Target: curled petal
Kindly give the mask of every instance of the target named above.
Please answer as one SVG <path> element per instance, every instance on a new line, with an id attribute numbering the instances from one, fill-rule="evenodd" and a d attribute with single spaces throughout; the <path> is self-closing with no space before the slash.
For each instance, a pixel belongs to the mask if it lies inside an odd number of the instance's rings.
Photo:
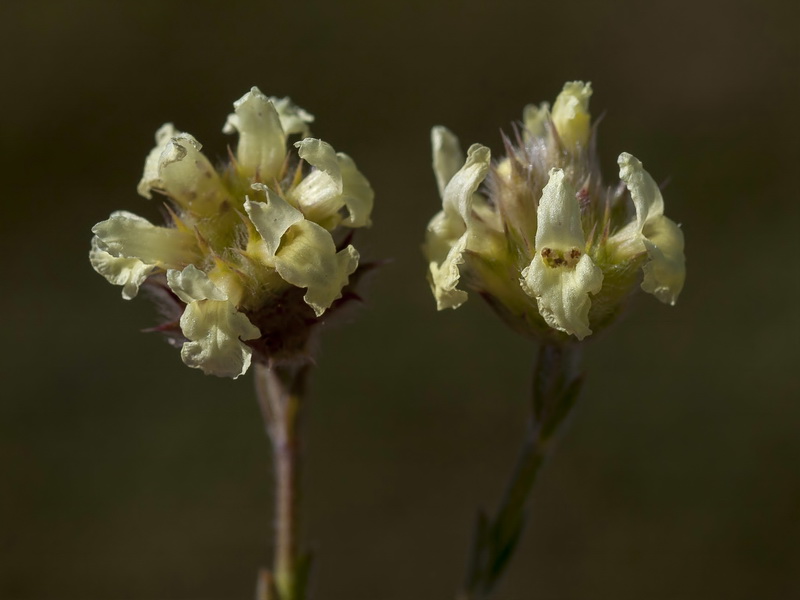
<path id="1" fill-rule="evenodd" d="M 248 369 L 251 359 L 251 349 L 240 341 L 259 338 L 261 332 L 228 300 L 228 296 L 211 281 L 206 273 L 198 269 L 192 264 L 181 271 L 173 270 L 167 271 L 167 280 L 170 288 L 187 305 L 180 320 L 181 329 L 188 342 L 184 343 L 181 353 L 182 359 L 188 366 L 201 369 L 207 374 L 236 378 Z"/>
<path id="2" fill-rule="evenodd" d="M 552 120 L 558 134 L 565 148 L 573 152 L 587 147 L 590 133 L 590 115 L 588 111 L 589 100 L 592 93 L 591 84 L 578 81 L 573 81 L 566 84 L 554 103 L 552 111 Z"/>
<path id="3" fill-rule="evenodd" d="M 443 262 L 457 240 L 464 236 L 465 230 L 463 223 L 448 218 L 443 211 L 441 211 L 432 218 L 427 227 L 426 236 L 426 240 L 423 249 L 425 256 L 430 262 L 438 265 Z M 466 236 L 463 243 L 466 244 Z"/>
<path id="4" fill-rule="evenodd" d="M 528 137 L 543 137 L 546 133 L 546 126 L 547 122 L 550 117 L 550 105 L 546 102 L 542 102 L 538 107 L 533 104 L 526 105 L 523 110 L 523 123 Z"/>
<path id="5" fill-rule="evenodd" d="M 179 132 L 170 124 L 166 124 L 156 132 L 156 146 L 151 152 L 146 160 L 144 174 L 137 189 L 141 195 L 151 199 L 151 190 L 159 191 L 167 195 L 180 205 L 200 215 L 205 216 L 215 211 L 218 205 L 225 198 L 225 189 L 213 166 L 201 152 L 202 145 L 191 135 Z"/>
<path id="6" fill-rule="evenodd" d="M 339 165 L 335 151 L 331 145 L 321 140 L 313 138 L 307 138 L 295 143 L 299 157 L 307 162 L 318 170 L 327 175 L 331 185 L 336 193 L 341 193 L 342 185 Z"/>
<path id="7" fill-rule="evenodd" d="M 618 158 L 618 164 L 620 168 L 620 179 L 626 186 L 630 193 L 636 212 L 637 231 L 642 232 L 646 223 L 654 218 L 664 215 L 664 204 L 663 197 L 657 184 L 647 171 L 643 167 L 643 163 L 628 153 L 622 153 Z"/>
<path id="8" fill-rule="evenodd" d="M 464 163 L 464 156 L 458 138 L 448 128 L 441 126 L 434 126 L 431 131 L 431 138 L 433 158 L 433 168 L 440 196 L 443 197 L 446 185 Z"/>
<path id="9" fill-rule="evenodd" d="M 573 268 L 564 267 L 552 268 L 545 263 L 541 256 L 535 256 L 529 266 L 522 271 L 521 286 L 528 295 L 536 299 L 540 314 L 551 327 L 574 335 L 580 340 L 591 334 L 588 315 L 591 304 L 589 294 L 597 294 L 602 287 L 603 275 L 601 269 L 597 267 L 589 256 L 584 254 Z"/>
<path id="10" fill-rule="evenodd" d="M 468 235 L 464 234 L 453 243 L 446 253 L 441 261 L 430 261 L 429 266 L 428 279 L 437 304 L 437 310 L 443 310 L 449 308 L 455 309 L 462 305 L 469 297 L 465 291 L 457 289 L 460 278 L 459 265 L 463 264 Z"/>
<path id="11" fill-rule="evenodd" d="M 644 277 L 641 286 L 644 291 L 652 294 L 663 303 L 674 305 L 683 287 L 685 278 L 684 237 L 682 231 L 675 223 L 666 217 L 662 216 L 652 220 L 645 226 L 643 240 L 650 259 L 643 267 Z"/>
<path id="12" fill-rule="evenodd" d="M 91 230 L 97 237 L 97 247 L 115 257 L 136 258 L 147 264 L 168 268 L 173 268 L 193 262 L 197 255 L 196 239 L 190 233 L 172 228 L 154 226 L 146 219 L 125 211 L 117 211 L 111 215 L 109 219 L 95 225 Z"/>
<path id="13" fill-rule="evenodd" d="M 648 262 L 643 266 L 644 276 L 642 286 L 643 290 L 654 295 L 662 302 L 674 305 L 683 287 L 685 278 L 684 237 L 679 227 L 664 215 L 664 201 L 658 186 L 639 160 L 626 152 L 619 156 L 620 177 L 630 192 L 636 211 L 636 221 L 623 228 L 611 238 L 621 247 L 629 252 L 644 248 L 648 253 Z"/>
<path id="14" fill-rule="evenodd" d="M 198 269 L 193 265 L 189 265 L 181 271 L 172 269 L 167 272 L 167 281 L 170 288 L 182 301 L 188 304 L 194 301 L 205 300 L 213 300 L 217 301 L 228 300 L 228 296 L 222 291 L 211 281 L 206 273 Z"/>
<path id="15" fill-rule="evenodd" d="M 374 200 L 374 191 L 366 178 L 357 168 L 354 161 L 347 155 L 343 153 L 337 153 L 342 180 L 343 188 L 342 194 L 344 205 L 348 208 L 349 216 L 341 223 L 346 226 L 355 228 L 362 227 L 368 227 L 372 224 L 370 218 Z"/>
<path id="16" fill-rule="evenodd" d="M 286 234 L 275 258 L 275 267 L 278 273 L 286 282 L 298 287 L 307 288 L 304 300 L 314 311 L 317 316 L 322 315 L 341 294 L 342 288 L 347 284 L 349 277 L 357 268 L 359 256 L 354 247 L 350 246 L 337 253 L 330 233 L 319 225 L 306 219 L 293 225 Z"/>
<path id="17" fill-rule="evenodd" d="M 193 301 L 188 304 L 180 320 L 181 331 L 188 340 L 182 347 L 181 356 L 187 366 L 201 369 L 205 373 L 219 376 L 236 378 L 246 372 L 250 365 L 252 350 L 241 341 L 259 338 L 261 334 L 258 328 L 253 325 L 246 316 L 238 311 L 232 302 L 225 300 L 215 300 L 207 299 Z"/>
<path id="18" fill-rule="evenodd" d="M 279 115 L 272 102 L 257 87 L 253 88 L 234 104 L 235 113 L 229 116 L 223 131 L 227 133 L 239 132 L 239 140 L 237 151 L 237 159 L 240 170 L 247 177 L 256 177 L 262 181 L 269 181 L 278 175 L 286 156 L 286 138 Z"/>
<path id="19" fill-rule="evenodd" d="M 155 267 L 153 264 L 147 264 L 136 258 L 129 258 L 115 257 L 98 247 L 98 240 L 95 236 L 92 241 L 92 247 L 90 253 L 90 260 L 92 267 L 112 284 L 123 286 L 122 297 L 128 301 L 137 295 L 140 286 Z"/>
<path id="20" fill-rule="evenodd" d="M 269 202 L 254 202 L 248 199 L 245 203 L 245 209 L 250 219 L 265 242 L 269 257 L 274 257 L 278 250 L 282 237 L 292 225 L 304 220 L 303 214 L 284 200 L 265 185 L 261 184 L 253 184 L 253 189 L 264 191 Z"/>
<path id="21" fill-rule="evenodd" d="M 219 203 L 224 200 L 226 193 L 220 177 L 206 156 L 201 152 L 202 146 L 192 135 L 182 133 L 170 138 L 159 158 L 158 169 L 158 179 L 153 186 L 166 194 L 179 204 L 197 214 L 204 216 L 216 213 Z"/>
<path id="22" fill-rule="evenodd" d="M 460 278 L 459 266 L 464 262 L 463 253 L 466 249 L 470 234 L 468 227 L 472 220 L 472 207 L 477 188 L 487 175 L 491 159 L 489 149 L 475 143 L 469 150 L 465 164 L 451 177 L 444 190 L 443 197 L 443 210 L 434 217 L 428 225 L 425 245 L 423 249 L 429 263 L 428 279 L 437 302 L 438 309 L 457 308 L 466 300 L 467 294 L 457 288 Z"/>
<path id="23" fill-rule="evenodd" d="M 291 196 L 303 210 L 308 219 L 318 223 L 328 224 L 333 221 L 338 225 L 339 217 L 338 212 L 343 206 L 347 208 L 348 215 L 342 222 L 345 226 L 354 227 L 370 226 L 370 215 L 373 205 L 374 193 L 368 181 L 357 168 L 353 160 L 344 153 L 336 153 L 330 145 L 320 140 L 308 138 L 294 144 L 298 149 L 299 156 L 315 168 L 291 193 Z"/>
<path id="24" fill-rule="evenodd" d="M 333 216 L 338 218 L 338 211 L 344 204 L 342 196 L 343 184 L 338 160 L 335 151 L 331 145 L 319 139 L 308 138 L 294 144 L 298 149 L 298 155 L 314 168 L 291 192 L 291 197 L 302 209 L 306 217 L 316 222 L 324 221 Z"/>
<path id="25" fill-rule="evenodd" d="M 540 251 L 546 247 L 551 247 L 567 250 L 574 248 L 583 250 L 585 243 L 585 237 L 582 229 L 580 207 L 579 202 L 574 191 L 565 179 L 564 170 L 554 168 L 550 170 L 548 182 L 543 189 L 537 212 L 537 227 L 535 241 L 535 248 Z"/>
<path id="26" fill-rule="evenodd" d="M 151 151 L 146 159 L 143 176 L 137 187 L 137 192 L 142 196 L 148 199 L 152 198 L 151 190 L 160 188 L 159 164 L 161 155 L 170 139 L 180 134 L 175 128 L 172 123 L 167 123 L 158 129 L 155 135 L 156 145 Z"/>
<path id="27" fill-rule="evenodd" d="M 479 144 L 473 144 L 468 151 L 466 162 L 453 176 L 445 187 L 443 195 L 443 211 L 451 218 L 459 218 L 466 224 L 471 220 L 472 199 L 478 188 L 485 178 L 490 166 L 491 154 L 488 148 Z"/>
<path id="28" fill-rule="evenodd" d="M 289 97 L 279 98 L 270 96 L 269 98 L 278 113 L 282 128 L 286 136 L 296 134 L 300 134 L 303 138 L 308 137 L 310 131 L 308 125 L 314 121 L 316 117 L 293 103 Z"/>

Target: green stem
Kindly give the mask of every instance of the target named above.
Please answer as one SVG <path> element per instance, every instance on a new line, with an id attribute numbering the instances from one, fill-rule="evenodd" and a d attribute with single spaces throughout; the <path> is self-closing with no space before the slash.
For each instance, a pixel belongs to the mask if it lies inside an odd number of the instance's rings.
<path id="1" fill-rule="evenodd" d="M 527 503 L 532 489 L 556 432 L 570 412 L 579 394 L 582 380 L 579 369 L 579 355 L 577 343 L 558 341 L 543 341 L 540 346 L 533 371 L 532 415 L 517 462 L 496 515 L 490 520 L 482 511 L 478 516 L 472 552 L 468 568 L 464 589 L 459 596 L 459 600 L 482 600 L 489 597 L 508 564 L 523 530 Z"/>
<path id="2" fill-rule="evenodd" d="M 272 443 L 275 479 L 275 550 L 273 571 L 268 578 L 273 582 L 274 590 L 265 590 L 264 596 L 271 600 L 275 595 L 280 600 L 303 600 L 305 589 L 308 561 L 299 551 L 300 455 L 299 415 L 308 367 L 273 363 L 255 365 L 257 395 L 270 439 Z"/>

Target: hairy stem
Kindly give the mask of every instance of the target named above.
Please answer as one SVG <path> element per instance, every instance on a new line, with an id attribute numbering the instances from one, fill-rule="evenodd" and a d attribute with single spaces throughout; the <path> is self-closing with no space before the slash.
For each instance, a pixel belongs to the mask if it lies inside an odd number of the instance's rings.
<path id="1" fill-rule="evenodd" d="M 275 596 L 280 600 L 302 600 L 306 584 L 307 558 L 301 554 L 299 549 L 300 461 L 299 415 L 308 367 L 272 363 L 255 365 L 257 395 L 269 436 L 272 443 L 275 479 L 275 520 L 274 567 L 269 577 L 275 590 L 265 590 L 264 596 L 271 600 Z"/>

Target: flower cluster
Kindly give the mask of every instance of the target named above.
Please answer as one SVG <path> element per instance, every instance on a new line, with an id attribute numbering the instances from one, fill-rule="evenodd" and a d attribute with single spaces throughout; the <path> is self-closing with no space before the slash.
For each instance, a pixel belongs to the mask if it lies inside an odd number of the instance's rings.
<path id="1" fill-rule="evenodd" d="M 604 186 L 594 148 L 595 134 L 587 107 L 592 91 L 589 83 L 567 82 L 551 109 L 547 103 L 525 106 L 522 128 L 517 130 L 513 141 L 505 137 L 506 156 L 492 164 L 489 149 L 477 143 L 470 147 L 465 160 L 457 138 L 443 126 L 432 130 L 433 166 L 443 204 L 442 210 L 429 222 L 424 250 L 429 263 L 428 277 L 439 309 L 459 307 L 467 298 L 467 290 L 481 294 L 512 327 L 531 335 L 573 335 L 580 340 L 610 323 L 639 279 L 639 268 L 644 272 L 641 288 L 665 303 L 674 304 L 682 288 L 685 276 L 683 234 L 678 226 L 664 215 L 664 202 L 658 186 L 636 158 L 625 152 L 618 157 L 620 185 Z"/>
<path id="2" fill-rule="evenodd" d="M 122 286 L 122 297 L 131 300 L 145 282 L 180 315 L 180 319 L 159 328 L 174 335 L 182 345 L 181 356 L 187 365 L 218 376 L 238 377 L 248 369 L 254 349 L 265 355 L 302 349 L 312 324 L 335 303 L 358 266 L 359 254 L 349 242 L 351 229 L 369 226 L 374 193 L 350 157 L 333 149 L 328 143 L 308 136 L 313 116 L 286 99 L 268 98 L 255 87 L 234 104 L 235 112 L 229 116 L 223 131 L 240 135 L 236 150 L 229 163 L 216 169 L 201 151 L 200 142 L 167 123 L 156 132 L 156 145 L 147 158 L 138 192 L 149 199 L 154 191 L 166 197 L 167 226 L 158 226 L 129 212 L 116 212 L 93 228 L 91 266 L 111 283 Z M 301 139 L 292 146 L 287 145 L 290 135 Z"/>

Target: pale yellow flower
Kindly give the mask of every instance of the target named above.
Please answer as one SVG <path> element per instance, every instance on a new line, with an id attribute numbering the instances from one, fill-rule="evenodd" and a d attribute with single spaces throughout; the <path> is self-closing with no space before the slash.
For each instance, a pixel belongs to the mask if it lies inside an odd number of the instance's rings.
<path id="1" fill-rule="evenodd" d="M 190 264 L 181 271 L 172 269 L 167 272 L 167 279 L 170 289 L 187 305 L 180 320 L 181 330 L 188 340 L 182 347 L 181 354 L 184 362 L 189 366 L 202 369 L 205 373 L 236 378 L 248 369 L 251 361 L 252 350 L 241 341 L 259 338 L 262 333 L 237 308 L 225 292 L 211 282 L 207 274 Z"/>
<path id="2" fill-rule="evenodd" d="M 478 293 L 515 329 L 531 335 L 573 335 L 580 340 L 613 321 L 637 280 L 638 269 L 643 269 L 642 289 L 664 302 L 674 304 L 682 288 L 685 276 L 682 232 L 674 222 L 664 216 L 664 202 L 657 185 L 637 160 L 625 152 L 619 157 L 621 187 L 604 186 L 594 152 L 590 151 L 593 136 L 588 105 L 592 91 L 590 83 L 568 82 L 551 107 L 546 103 L 525 106 L 518 145 L 505 138 L 506 156 L 492 163 L 488 148 L 473 144 L 465 160 L 456 137 L 442 126 L 432 130 L 433 167 L 442 200 L 442 210 L 429 222 L 424 250 L 428 263 L 428 278 L 439 309 L 456 308 L 466 300 L 470 291 Z"/>
<path id="3" fill-rule="evenodd" d="M 645 171 L 641 162 L 627 152 L 619 155 L 620 177 L 630 192 L 636 212 L 636 219 L 621 229 L 609 239 L 609 244 L 617 244 L 617 253 L 633 255 L 646 250 L 648 254 L 648 261 L 643 265 L 644 276 L 642 284 L 643 290 L 654 295 L 663 302 L 674 305 L 683 287 L 685 278 L 684 237 L 680 228 L 663 214 L 664 204 L 662 195 L 657 185 L 650 175 Z"/>
<path id="4" fill-rule="evenodd" d="M 524 292 L 537 300 L 539 312 L 547 323 L 555 329 L 574 334 L 578 339 L 582 339 L 591 333 L 588 316 L 591 303 L 588 295 L 598 293 L 602 287 L 603 275 L 601 270 L 585 252 L 585 238 L 581 224 L 580 206 L 574 190 L 565 180 L 564 171 L 552 168 L 548 183 L 544 188 L 538 206 L 538 223 L 534 248 L 535 254 L 530 263 L 521 273 L 521 285 Z"/>
<path id="5" fill-rule="evenodd" d="M 469 239 L 469 225 L 472 220 L 473 206 L 477 188 L 488 172 L 490 164 L 490 150 L 477 144 L 469 149 L 467 160 L 462 167 L 449 177 L 445 174 L 454 166 L 455 161 L 450 161 L 449 164 L 437 163 L 437 159 L 444 161 L 452 157 L 450 153 L 435 153 L 435 170 L 439 181 L 449 180 L 443 188 L 443 209 L 429 224 L 429 234 L 426 249 L 429 260 L 429 275 L 438 308 L 458 308 L 468 297 L 464 291 L 457 289 L 460 277 L 459 266 L 464 263 L 463 255 Z M 434 148 L 439 144 L 449 144 L 453 149 L 454 138 L 445 129 L 434 129 Z"/>
<path id="6" fill-rule="evenodd" d="M 268 98 L 255 87 L 236 102 L 223 130 L 240 135 L 233 161 L 217 170 L 202 152 L 201 143 L 167 123 L 156 132 L 156 145 L 147 157 L 138 192 L 148 199 L 156 192 L 166 197 L 169 216 L 168 226 L 157 226 L 131 213 L 117 212 L 94 227 L 90 259 L 93 267 L 111 283 L 122 286 L 123 298 L 133 298 L 145 282 L 170 293 L 159 295 L 177 304 L 183 313 L 178 323 L 162 325 L 161 330 L 179 329 L 183 338 L 182 357 L 186 364 L 220 376 L 238 377 L 248 369 L 255 347 L 262 355 L 303 353 L 312 325 L 337 302 L 359 264 L 359 254 L 352 245 L 343 243 L 345 230 L 369 226 L 374 192 L 351 158 L 334 150 L 328 143 L 310 137 L 309 125 L 314 117 L 287 99 Z M 294 146 L 287 143 L 292 135 L 303 136 Z M 305 291 L 301 301 L 296 291 Z"/>

